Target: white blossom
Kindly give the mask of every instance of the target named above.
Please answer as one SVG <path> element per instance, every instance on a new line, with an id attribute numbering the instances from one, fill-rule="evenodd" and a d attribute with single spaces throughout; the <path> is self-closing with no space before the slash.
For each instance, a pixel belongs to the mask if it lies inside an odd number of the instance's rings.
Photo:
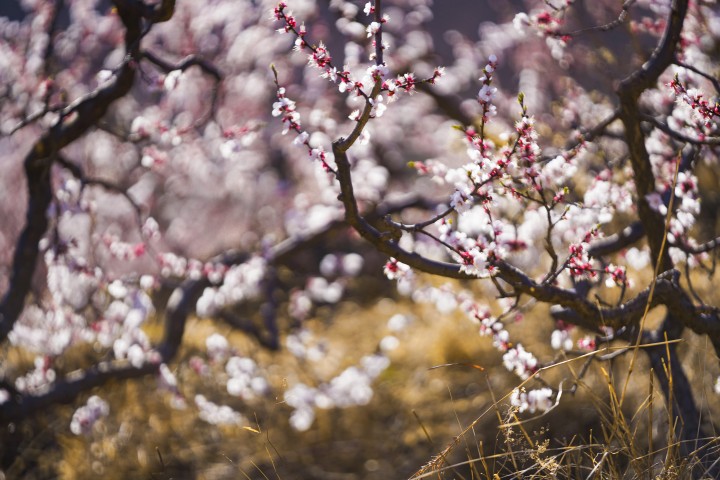
<path id="1" fill-rule="evenodd" d="M 86 405 L 79 408 L 74 412 L 71 422 L 70 427 L 71 432 L 76 435 L 88 435 L 97 421 L 101 418 L 109 415 L 109 405 L 99 397 L 94 395 L 88 398 Z"/>

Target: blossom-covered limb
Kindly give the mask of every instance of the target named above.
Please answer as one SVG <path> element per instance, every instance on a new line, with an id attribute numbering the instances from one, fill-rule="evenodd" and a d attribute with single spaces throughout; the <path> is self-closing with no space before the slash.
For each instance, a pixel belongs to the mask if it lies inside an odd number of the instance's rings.
<path id="1" fill-rule="evenodd" d="M 280 2 L 273 10 L 274 19 L 284 22 L 285 26 L 277 31 L 281 33 L 291 33 L 296 36 L 295 46 L 295 50 L 302 51 L 306 49 L 310 51 L 309 58 L 309 64 L 315 66 L 323 71 L 322 76 L 337 84 L 339 79 L 341 92 L 353 92 L 362 97 L 367 101 L 374 97 L 367 94 L 364 89 L 364 85 L 360 82 L 354 81 L 350 76 L 350 72 L 345 69 L 340 69 L 332 63 L 332 58 L 325 45 L 321 41 L 317 46 L 310 43 L 306 40 L 307 33 L 304 24 L 298 27 L 298 23 L 296 18 L 286 11 L 287 6 L 285 2 Z"/>
<path id="2" fill-rule="evenodd" d="M 676 140 L 682 142 L 694 145 L 703 145 L 716 146 L 720 145 L 720 137 L 713 137 L 693 138 L 683 133 L 673 129 L 669 126 L 651 115 L 641 115 L 642 121 L 649 123 Z"/>
<path id="3" fill-rule="evenodd" d="M 70 403 L 81 393 L 103 385 L 108 382 L 113 381 L 130 379 L 157 373 L 159 368 L 160 364 L 148 363 L 139 368 L 124 362 L 104 362 L 68 375 L 67 378 L 57 381 L 49 391 L 40 395 L 24 394 L 20 396 L 13 396 L 7 401 L 0 405 L 0 419 L 6 422 L 17 422 L 30 417 L 51 406 L 57 404 Z"/>
<path id="4" fill-rule="evenodd" d="M 68 374 L 65 378 L 57 381 L 49 391 L 40 395 L 25 394 L 13 396 L 10 400 L 0 405 L 0 418 L 9 421 L 19 421 L 50 405 L 71 402 L 82 393 L 111 381 L 137 378 L 158 373 L 161 364 L 173 361 L 182 341 L 188 316 L 194 311 L 195 304 L 202 291 L 209 283 L 206 278 L 202 280 L 188 280 L 172 294 L 165 317 L 164 338 L 155 350 L 156 354 L 152 354 L 140 365 L 129 364 L 126 360 L 103 362 L 80 371 Z"/>
<path id="5" fill-rule="evenodd" d="M 429 259 L 401 248 L 397 242 L 393 241 L 386 235 L 373 226 L 360 214 L 354 194 L 350 165 L 343 140 L 333 142 L 333 151 L 338 168 L 337 175 L 341 190 L 340 199 L 344 205 L 346 220 L 360 235 L 385 254 L 421 271 L 450 278 L 469 279 L 474 277 L 463 272 L 460 265 L 456 264 Z"/>

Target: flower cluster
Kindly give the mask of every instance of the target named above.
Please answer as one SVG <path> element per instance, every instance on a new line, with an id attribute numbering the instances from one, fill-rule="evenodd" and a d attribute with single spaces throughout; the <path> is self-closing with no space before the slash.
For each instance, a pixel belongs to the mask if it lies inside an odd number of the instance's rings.
<path id="1" fill-rule="evenodd" d="M 363 88 L 367 85 L 360 81 L 355 81 L 351 79 L 350 74 L 346 67 L 340 70 L 332 63 L 332 57 L 326 46 L 321 42 L 315 47 L 305 39 L 307 32 L 303 24 L 298 30 L 297 25 L 297 21 L 291 14 L 286 12 L 287 5 L 283 1 L 272 10 L 274 18 L 285 23 L 284 27 L 277 31 L 281 33 L 293 33 L 296 37 L 294 48 L 297 51 L 307 53 L 309 65 L 319 68 L 322 71 L 321 76 L 328 79 L 334 83 L 339 83 L 339 88 L 341 92 L 354 92 L 358 95 L 368 97 Z"/>
<path id="2" fill-rule="evenodd" d="M 716 132 L 718 128 L 718 120 L 720 120 L 720 103 L 716 102 L 713 103 L 704 98 L 704 94 L 697 89 L 689 88 L 679 80 L 678 74 L 668 85 L 673 91 L 678 100 L 689 106 L 696 115 L 698 123 L 708 129 Z M 700 129 L 700 140 L 704 139 L 705 135 Z"/>
<path id="3" fill-rule="evenodd" d="M 203 316 L 210 316 L 217 312 L 227 305 L 231 305 L 248 299 L 255 298 L 261 291 L 261 284 L 266 272 L 266 260 L 260 257 L 253 257 L 247 261 L 238 265 L 234 265 L 224 270 L 224 275 L 218 277 L 218 283 L 223 282 L 217 287 L 209 287 L 204 290 L 202 295 L 197 302 L 197 314 Z"/>
<path id="4" fill-rule="evenodd" d="M 560 321 L 556 321 L 556 329 L 552 332 L 550 341 L 552 348 L 556 350 L 571 351 L 573 348 L 573 342 L 571 333 L 575 327 L 571 324 Z M 577 340 L 576 345 L 579 350 L 592 351 L 597 348 L 597 344 L 596 337 L 589 335 L 585 335 Z"/>
<path id="5" fill-rule="evenodd" d="M 157 260 L 160 268 L 160 272 L 163 277 L 188 277 L 194 279 L 207 278 L 212 284 L 217 284 L 222 282 L 229 269 L 225 264 L 213 262 L 205 262 L 192 258 L 186 258 L 175 254 L 171 252 L 165 252 L 157 255 Z"/>
<path id="6" fill-rule="evenodd" d="M 153 358 L 150 341 L 146 334 L 139 328 L 140 323 L 145 320 L 136 315 L 128 315 L 124 323 L 115 327 L 122 332 L 118 338 L 113 343 L 113 352 L 116 359 L 121 360 L 126 360 L 133 366 L 137 368 L 142 367 L 145 362 Z"/>
<path id="7" fill-rule="evenodd" d="M 546 387 L 544 388 L 532 390 L 528 392 L 523 388 L 518 388 L 514 389 L 511 395 L 511 405 L 517 408 L 520 413 L 527 411 L 531 413 L 548 411 L 553 405 L 553 393 L 552 389 Z"/>
<path id="8" fill-rule="evenodd" d="M 570 274 L 574 277 L 579 277 L 594 278 L 597 274 L 589 257 L 587 251 L 589 244 L 585 243 L 578 243 L 569 245 L 569 251 L 570 255 L 567 263 Z"/>
<path id="9" fill-rule="evenodd" d="M 219 363 L 225 361 L 231 352 L 230 345 L 226 337 L 215 332 L 206 338 L 206 350 L 208 358 L 211 362 Z"/>
<path id="10" fill-rule="evenodd" d="M 511 346 L 509 339 L 509 335 L 502 321 L 493 315 L 488 307 L 478 305 L 469 295 L 461 295 L 459 307 L 471 321 L 479 326 L 479 334 L 482 336 L 491 336 L 493 342 L 493 346 L 502 352 L 506 352 Z"/>
<path id="11" fill-rule="evenodd" d="M 541 152 L 537 142 L 538 136 L 534 126 L 535 123 L 534 118 L 524 115 L 516 124 L 515 129 L 518 135 L 517 146 L 517 153 L 520 159 L 519 164 L 523 169 L 525 177 L 527 178 L 529 183 L 537 189 L 541 188 L 536 182 L 535 178 L 540 174 L 535 167 L 535 165 Z"/>
<path id="12" fill-rule="evenodd" d="M 541 10 L 531 15 L 523 12 L 516 14 L 513 20 L 513 24 L 516 29 L 521 32 L 525 32 L 529 26 L 536 29 L 537 33 L 546 37 L 555 37 L 559 38 L 565 43 L 569 42 L 572 37 L 561 32 L 561 28 L 564 23 L 563 16 L 564 11 L 576 0 L 561 0 L 559 5 L 551 5 L 547 2 L 550 6 L 550 10 Z"/>
<path id="13" fill-rule="evenodd" d="M 51 364 L 51 357 L 36 357 L 34 361 L 34 369 L 23 376 L 16 378 L 15 385 L 18 391 L 30 393 L 34 395 L 39 395 L 47 392 L 53 385 L 57 377 L 57 375 Z"/>
<path id="14" fill-rule="evenodd" d="M 409 294 L 414 290 L 415 284 L 415 272 L 407 265 L 392 258 L 385 264 L 383 271 L 386 277 L 390 280 L 396 280 L 398 291 L 402 294 Z"/>
<path id="15" fill-rule="evenodd" d="M 328 381 L 322 381 L 315 387 L 302 383 L 296 383 L 285 392 L 284 397 L 285 402 L 294 409 L 290 419 L 290 424 L 295 430 L 304 431 L 310 428 L 314 421 L 317 409 L 345 408 L 365 405 L 370 402 L 374 394 L 372 385 L 374 381 L 390 364 L 388 354 L 399 346 L 401 334 L 408 328 L 413 321 L 412 317 L 397 313 L 387 320 L 387 334 L 379 341 L 375 354 L 362 356 L 357 365 L 349 366 Z M 327 366 L 328 348 L 326 340 L 316 340 L 308 329 L 300 329 L 288 335 L 286 342 L 287 349 L 306 366 L 304 370 L 309 371 L 316 365 Z"/>
<path id="16" fill-rule="evenodd" d="M 404 263 L 400 262 L 393 258 L 392 258 L 384 265 L 384 273 L 386 277 L 390 280 L 396 280 L 401 278 L 411 271 L 410 267 Z"/>
<path id="17" fill-rule="evenodd" d="M 590 336 L 585 336 L 577 340 L 577 345 L 579 349 L 589 351 L 594 351 L 597 347 L 597 343 L 595 338 Z"/>
<path id="18" fill-rule="evenodd" d="M 503 364 L 509 371 L 513 372 L 519 377 L 524 380 L 537 371 L 538 367 L 538 360 L 533 354 L 525 350 L 521 344 L 517 344 L 516 346 L 509 348 L 503 356 Z"/>
<path id="19" fill-rule="evenodd" d="M 347 408 L 353 406 L 359 406 L 368 404 L 373 396 L 372 382 L 389 366 L 390 361 L 386 356 L 379 354 L 364 356 L 360 361 L 358 366 L 349 367 L 328 382 L 322 384 L 317 387 L 311 387 L 303 383 L 296 384 L 285 392 L 284 397 L 285 402 L 294 409 L 290 419 L 291 426 L 298 431 L 306 431 L 311 427 L 315 417 L 315 409 Z"/>
<path id="20" fill-rule="evenodd" d="M 626 269 L 623 267 L 610 264 L 605 267 L 605 272 L 609 275 L 605 283 L 607 287 L 620 286 L 628 286 L 628 281 Z"/>
<path id="21" fill-rule="evenodd" d="M 298 359 L 302 361 L 318 362 L 327 356 L 327 343 L 324 341 L 317 341 L 308 329 L 298 329 L 286 337 L 286 347 L 289 352 Z"/>
<path id="22" fill-rule="evenodd" d="M 87 399 L 87 404 L 79 408 L 74 413 L 70 425 L 71 432 L 76 435 L 88 435 L 97 421 L 109 414 L 109 405 L 98 396 L 94 395 Z"/>
<path id="23" fill-rule="evenodd" d="M 489 277 L 493 272 L 495 267 L 491 263 L 492 259 L 502 258 L 505 253 L 503 248 L 495 243 L 492 239 L 488 241 L 481 235 L 475 238 L 451 228 L 451 223 L 443 220 L 439 227 L 440 234 L 439 239 L 452 249 L 453 253 L 458 257 L 461 268 L 466 273 L 480 277 Z M 456 211 L 463 213 L 469 209 L 469 197 L 462 196 L 462 192 L 457 189 L 453 196 L 451 204 Z M 495 230 L 490 233 L 494 239 Z"/>
<path id="24" fill-rule="evenodd" d="M 247 423 L 245 417 L 227 405 L 219 405 L 208 400 L 204 395 L 199 394 L 195 396 L 195 403 L 198 409 L 200 419 L 213 425 L 221 425 L 238 426 Z"/>
<path id="25" fill-rule="evenodd" d="M 368 26 L 366 30 L 368 39 L 374 36 L 380 31 L 382 24 L 389 22 L 389 17 L 386 13 L 382 17 L 379 22 L 375 21 L 371 22 Z"/>
<path id="26" fill-rule="evenodd" d="M 235 396 L 248 400 L 260 396 L 266 395 L 270 389 L 268 382 L 261 374 L 258 366 L 255 361 L 250 358 L 245 357 L 233 356 L 226 363 L 225 370 L 228 376 L 226 387 L 229 394 Z"/>
<path id="27" fill-rule="evenodd" d="M 279 20 L 284 21 L 286 25 L 281 29 L 277 31 L 283 33 L 289 32 L 294 29 L 297 25 L 297 21 L 292 14 L 285 11 L 288 5 L 284 2 L 280 2 L 273 10 L 273 16 L 275 20 Z"/>
<path id="28" fill-rule="evenodd" d="M 572 350 L 573 346 L 573 342 L 570 333 L 569 329 L 565 328 L 558 328 L 553 331 L 551 335 L 551 345 L 554 350 L 560 350 L 567 351 Z"/>
<path id="29" fill-rule="evenodd" d="M 281 116 L 282 123 L 284 127 L 283 134 L 285 134 L 289 131 L 292 130 L 298 133 L 302 132 L 300 121 L 300 115 L 296 110 L 296 105 L 294 101 L 286 97 L 285 91 L 285 87 L 279 87 L 276 92 L 277 100 L 273 105 L 272 115 L 276 117 Z"/>
<path id="30" fill-rule="evenodd" d="M 121 241 L 117 236 L 107 233 L 102 236 L 102 242 L 108 250 L 112 257 L 120 260 L 127 261 L 133 260 L 143 256 L 145 253 L 147 248 L 145 242 L 138 242 L 130 243 Z"/>
<path id="31" fill-rule="evenodd" d="M 483 124 L 488 122 L 490 117 L 495 116 L 497 112 L 496 106 L 492 103 L 493 97 L 498 88 L 492 87 L 493 75 L 497 67 L 497 57 L 494 55 L 490 55 L 488 59 L 488 63 L 483 70 L 483 76 L 479 78 L 482 86 L 478 94 L 478 101 L 482 108 L 482 120 Z"/>

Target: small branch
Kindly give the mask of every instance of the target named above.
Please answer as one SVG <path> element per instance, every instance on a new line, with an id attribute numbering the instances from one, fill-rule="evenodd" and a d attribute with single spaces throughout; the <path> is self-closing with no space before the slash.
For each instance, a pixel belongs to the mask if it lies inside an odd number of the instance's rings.
<path id="1" fill-rule="evenodd" d="M 215 66 L 196 55 L 190 55 L 176 64 L 171 63 L 163 59 L 149 51 L 143 50 L 140 57 L 146 59 L 166 73 L 174 71 L 180 71 L 184 72 L 190 68 L 197 66 L 204 73 L 212 77 L 214 82 L 210 107 L 207 114 L 196 122 L 196 125 L 201 125 L 211 117 L 216 109 L 218 97 L 218 86 L 222 80 L 222 74 Z"/>
<path id="2" fill-rule="evenodd" d="M 640 117 L 642 121 L 650 123 L 657 128 L 671 137 L 679 141 L 695 145 L 704 145 L 715 146 L 720 145 L 720 137 L 711 137 L 704 139 L 699 139 L 690 137 L 680 132 L 671 129 L 667 124 L 663 123 L 651 115 L 641 114 Z"/>
<path id="3" fill-rule="evenodd" d="M 384 64 L 383 56 L 384 52 L 384 48 L 382 44 L 383 19 L 382 16 L 382 0 L 374 0 L 375 11 L 374 16 L 375 20 L 380 26 L 375 34 L 375 57 L 376 65 L 380 66 Z"/>
<path id="4" fill-rule="evenodd" d="M 222 74 L 215 66 L 196 55 L 190 55 L 176 64 L 173 64 L 161 58 L 149 51 L 143 50 L 140 57 L 146 59 L 158 67 L 166 73 L 178 70 L 183 72 L 194 66 L 199 67 L 204 73 L 213 77 L 219 83 L 222 79 Z"/>
<path id="5" fill-rule="evenodd" d="M 418 232 L 429 226 L 434 224 L 454 212 L 454 208 L 449 207 L 442 212 L 425 221 L 420 222 L 412 224 L 406 224 L 399 222 L 394 221 L 389 218 L 385 220 L 392 226 L 399 229 L 410 232 Z"/>
<path id="6" fill-rule="evenodd" d="M 702 244 L 695 246 L 688 245 L 687 243 L 669 242 L 670 246 L 677 248 L 688 254 L 696 254 L 705 253 L 713 250 L 720 246 L 720 237 L 716 237 L 716 238 Z"/>
<path id="7" fill-rule="evenodd" d="M 598 137 L 604 134 L 608 126 L 620 118 L 620 110 L 616 109 L 609 115 L 592 128 L 585 130 L 581 131 L 581 140 L 587 142 L 592 142 Z M 573 146 L 566 147 L 567 151 L 577 147 L 577 143 Z"/>
<path id="8" fill-rule="evenodd" d="M 636 221 L 630 225 L 622 230 L 622 231 L 592 243 L 588 250 L 588 255 L 595 257 L 600 257 L 612 254 L 617 252 L 642 239 L 645 234 L 642 222 Z"/>
<path id="9" fill-rule="evenodd" d="M 397 242 L 391 240 L 371 225 L 360 215 L 354 195 L 349 161 L 345 152 L 347 148 L 344 139 L 333 142 L 333 151 L 338 169 L 337 174 L 341 189 L 340 199 L 345 208 L 347 222 L 364 238 L 370 242 L 379 251 L 421 271 L 450 278 L 468 279 L 477 278 L 462 271 L 460 265 L 432 260 L 402 249 Z"/>
<path id="10" fill-rule="evenodd" d="M 417 89 L 426 94 L 432 98 L 440 109 L 448 117 L 459 122 L 462 125 L 473 125 L 473 118 L 466 114 L 461 107 L 460 99 L 455 95 L 443 94 L 439 93 L 431 84 L 418 82 Z"/>
<path id="11" fill-rule="evenodd" d="M 129 194 L 128 192 L 120 187 L 102 179 L 90 178 L 86 177 L 79 166 L 71 162 L 62 155 L 58 155 L 57 162 L 70 172 L 73 176 L 81 182 L 81 186 L 98 186 L 109 192 L 119 194 L 125 198 L 135 211 L 138 221 L 140 221 L 142 217 L 142 212 L 141 208 Z"/>
<path id="12" fill-rule="evenodd" d="M 27 116 L 11 129 L 8 135 L 12 135 L 23 128 L 39 120 L 49 113 L 55 113 L 62 112 L 67 106 L 63 104 L 52 106 L 52 107 L 46 104 L 43 109 Z"/>
<path id="13" fill-rule="evenodd" d="M 676 58 L 675 58 L 673 62 L 676 65 L 691 71 L 705 78 L 710 81 L 713 85 L 717 93 L 720 94 L 720 81 L 716 78 L 709 74 L 691 65 L 685 63 Z"/>
<path id="14" fill-rule="evenodd" d="M 580 34 L 596 31 L 605 32 L 613 29 L 625 23 L 629 17 L 629 10 L 636 0 L 626 0 L 623 4 L 621 11 L 617 19 L 601 25 L 580 29 L 570 32 L 558 32 L 553 35 L 558 37 L 569 36 L 573 37 Z"/>

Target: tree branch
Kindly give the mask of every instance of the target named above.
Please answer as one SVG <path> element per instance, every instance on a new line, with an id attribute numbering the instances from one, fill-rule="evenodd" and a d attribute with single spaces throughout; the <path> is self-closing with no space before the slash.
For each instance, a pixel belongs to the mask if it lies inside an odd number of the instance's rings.
<path id="1" fill-rule="evenodd" d="M 704 139 L 694 138 L 688 136 L 682 133 L 672 129 L 666 124 L 660 121 L 651 115 L 641 114 L 640 117 L 642 121 L 650 123 L 657 128 L 671 137 L 681 142 L 688 143 L 694 145 L 703 145 L 716 146 L 720 145 L 720 137 L 709 137 Z"/>
<path id="2" fill-rule="evenodd" d="M 630 225 L 622 230 L 622 231 L 592 243 L 588 250 L 588 255 L 595 257 L 601 257 L 615 253 L 642 239 L 645 234 L 642 222 L 636 221 Z"/>
<path id="3" fill-rule="evenodd" d="M 0 342 L 4 341 L 22 312 L 37 263 L 39 251 L 39 243 L 48 228 L 46 213 L 52 199 L 51 168 L 59 153 L 63 148 L 76 140 L 96 124 L 114 101 L 126 95 L 133 85 L 137 66 L 133 59 L 138 58 L 143 21 L 157 22 L 169 19 L 174 9 L 174 0 L 166 0 L 153 6 L 147 6 L 142 1 L 116 0 L 115 4 L 125 29 L 126 57 L 112 79 L 102 86 L 63 109 L 57 122 L 34 144 L 24 161 L 28 192 L 28 205 L 25 224 L 16 245 L 8 289 L 0 305 Z"/>

